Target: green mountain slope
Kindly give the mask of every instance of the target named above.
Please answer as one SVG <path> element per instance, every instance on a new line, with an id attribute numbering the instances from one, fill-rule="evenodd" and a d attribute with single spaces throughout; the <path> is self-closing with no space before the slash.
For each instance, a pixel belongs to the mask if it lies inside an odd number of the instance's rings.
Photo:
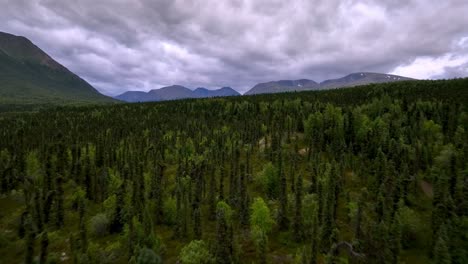
<path id="1" fill-rule="evenodd" d="M 13 104 L 39 104 L 84 103 L 112 102 L 114 100 L 101 94 L 88 83 L 58 63 L 27 39 L 9 34 L 0 32 L 0 104 L 4 105 Z"/>

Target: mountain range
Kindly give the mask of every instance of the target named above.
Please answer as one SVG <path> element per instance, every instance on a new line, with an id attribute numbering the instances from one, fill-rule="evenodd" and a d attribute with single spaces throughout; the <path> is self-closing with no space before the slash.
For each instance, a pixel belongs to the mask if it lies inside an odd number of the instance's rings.
<path id="1" fill-rule="evenodd" d="M 183 86 L 177 85 L 172 85 L 174 86 L 169 86 L 158 89 L 155 89 L 148 92 L 134 91 L 128 91 L 122 94 L 115 97 L 116 99 L 127 102 L 141 102 L 158 101 L 173 100 L 191 98 L 206 98 L 210 97 L 233 96 L 237 96 L 241 94 L 229 87 L 225 87 L 215 90 L 210 90 L 202 87 L 192 90 Z"/>
<path id="2" fill-rule="evenodd" d="M 57 62 L 26 38 L 6 33 L 0 32 L 0 103 L 5 104 L 40 104 L 79 103 L 84 102 L 88 103 L 115 102 L 116 100 L 100 94 L 97 90 L 84 80 L 79 77 Z"/>
<path id="3" fill-rule="evenodd" d="M 245 95 L 302 91 L 331 89 L 349 87 L 377 83 L 393 82 L 397 81 L 414 80 L 409 78 L 396 75 L 365 72 L 353 73 L 341 78 L 326 80 L 320 83 L 308 79 L 292 80 L 284 80 L 261 83 L 256 85 L 244 94 Z M 217 90 L 209 90 L 205 88 L 198 88 L 193 91 L 183 86 L 177 85 L 165 87 L 159 89 L 155 89 L 148 92 L 134 91 L 128 91 L 115 97 L 116 99 L 127 102 L 144 102 L 157 101 L 172 100 L 188 98 L 200 98 L 226 96 L 236 96 L 241 94 L 229 87 L 224 87 Z"/>
<path id="4" fill-rule="evenodd" d="M 375 83 L 395 82 L 396 81 L 415 80 L 413 79 L 396 75 L 365 72 L 359 72 L 357 73 L 353 73 L 341 78 L 326 80 L 320 83 L 314 82 L 316 81 L 306 79 L 296 80 L 285 80 L 262 83 L 257 84 L 251 89 L 244 94 L 246 95 L 261 94 L 268 93 L 289 92 L 311 90 L 333 89 L 338 88 L 350 87 Z"/>

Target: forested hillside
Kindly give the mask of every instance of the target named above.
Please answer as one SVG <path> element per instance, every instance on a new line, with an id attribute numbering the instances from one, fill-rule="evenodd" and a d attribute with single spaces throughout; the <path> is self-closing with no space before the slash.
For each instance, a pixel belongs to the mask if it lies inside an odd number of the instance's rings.
<path id="1" fill-rule="evenodd" d="M 400 82 L 334 90 L 210 99 L 195 99 L 156 103 L 56 108 L 33 113 L 11 113 L 0 117 L 0 263 L 195 263 L 468 263 L 468 78 L 445 81 L 422 81 Z"/>

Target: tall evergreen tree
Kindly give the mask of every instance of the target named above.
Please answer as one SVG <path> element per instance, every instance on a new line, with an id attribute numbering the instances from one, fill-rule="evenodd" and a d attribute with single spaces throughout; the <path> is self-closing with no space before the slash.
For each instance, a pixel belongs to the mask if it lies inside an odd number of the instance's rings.
<path id="1" fill-rule="evenodd" d="M 56 195 L 55 208 L 55 212 L 56 216 L 55 223 L 58 228 L 62 228 L 64 225 L 64 214 L 65 216 L 64 207 L 64 195 L 63 182 L 63 178 L 61 175 L 57 175 L 56 180 Z"/>
<path id="2" fill-rule="evenodd" d="M 40 253 L 39 262 L 40 264 L 44 264 L 47 263 L 48 254 L 48 250 L 49 242 L 48 235 L 47 231 L 45 231 L 40 234 Z"/>
<path id="3" fill-rule="evenodd" d="M 221 264 L 231 264 L 233 256 L 232 255 L 232 242 L 230 234 L 229 236 L 229 231 L 232 225 L 232 212 L 230 207 L 226 202 L 220 201 L 217 206 L 216 229 L 216 251 L 215 255 L 216 259 L 216 263 Z"/>
<path id="4" fill-rule="evenodd" d="M 293 225 L 293 231 L 295 239 L 297 242 L 301 242 L 303 238 L 304 234 L 303 233 L 303 219 L 302 212 L 303 206 L 302 206 L 303 178 L 302 174 L 299 174 L 298 178 L 297 179 L 295 191 L 295 211 Z"/>
<path id="5" fill-rule="evenodd" d="M 279 201 L 278 220 L 277 220 L 280 230 L 287 230 L 289 227 L 289 220 L 287 215 L 288 209 L 287 185 L 286 181 L 286 177 L 283 170 L 283 164 L 282 151 L 280 148 L 278 151 L 278 166 L 277 171 L 278 175 L 277 177 L 279 180 Z"/>
<path id="6" fill-rule="evenodd" d="M 440 226 L 437 238 L 434 249 L 434 263 L 437 264 L 447 264 L 452 263 L 448 245 L 447 244 L 448 239 L 447 232 L 445 226 Z"/>

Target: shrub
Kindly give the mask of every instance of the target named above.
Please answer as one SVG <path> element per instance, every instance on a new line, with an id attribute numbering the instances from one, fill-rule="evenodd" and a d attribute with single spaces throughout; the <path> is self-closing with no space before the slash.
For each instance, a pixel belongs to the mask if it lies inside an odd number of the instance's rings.
<path id="1" fill-rule="evenodd" d="M 56 252 L 52 252 L 48 254 L 47 264 L 56 264 L 61 263 L 60 256 L 60 254 Z"/>
<path id="2" fill-rule="evenodd" d="M 115 194 L 114 194 L 110 196 L 103 202 L 104 210 L 104 211 L 106 215 L 109 219 L 113 219 L 115 216 L 117 204 L 117 198 Z"/>
<path id="3" fill-rule="evenodd" d="M 274 165 L 270 162 L 265 165 L 263 169 L 254 179 L 254 180 L 256 187 L 260 188 L 268 197 L 268 198 L 273 199 L 277 198 L 279 193 L 279 181 L 278 174 L 277 170 Z"/>
<path id="4" fill-rule="evenodd" d="M 175 199 L 171 197 L 164 201 L 164 209 L 163 207 L 164 213 L 164 220 L 166 224 L 171 225 L 175 224 L 176 222 L 176 201 Z"/>
<path id="5" fill-rule="evenodd" d="M 401 220 L 402 230 L 402 244 L 403 248 L 408 248 L 415 247 L 424 248 L 429 240 L 428 235 L 430 233 L 428 227 L 424 223 L 420 216 L 415 211 L 408 207 L 404 207 L 399 210 Z"/>
<path id="6" fill-rule="evenodd" d="M 253 203 L 251 206 L 251 214 L 250 223 L 251 227 L 257 226 L 257 227 L 261 229 L 259 230 L 266 234 L 270 232 L 274 224 L 274 220 L 271 218 L 271 214 L 269 208 L 262 198 L 258 197 L 256 198 L 255 198 Z"/>
<path id="7" fill-rule="evenodd" d="M 124 252 L 121 247 L 121 245 L 118 241 L 107 245 L 104 249 L 103 246 L 96 243 L 90 242 L 88 246 L 87 254 L 89 259 L 89 263 L 98 263 L 105 264 L 110 263 L 108 264 L 115 263 L 121 257 L 123 252 Z"/>
<path id="8" fill-rule="evenodd" d="M 192 241 L 182 249 L 179 258 L 182 264 L 210 264 L 216 262 L 214 257 L 209 250 L 204 241 L 200 240 Z"/>
<path id="9" fill-rule="evenodd" d="M 137 264 L 158 264 L 162 263 L 162 261 L 160 257 L 152 250 L 147 248 L 142 248 L 144 249 L 141 249 L 137 258 Z"/>
<path id="10" fill-rule="evenodd" d="M 92 233 L 94 235 L 98 237 L 102 237 L 107 235 L 109 232 L 109 225 L 110 223 L 108 217 L 103 213 L 99 213 L 90 219 L 89 225 L 89 229 Z"/>

